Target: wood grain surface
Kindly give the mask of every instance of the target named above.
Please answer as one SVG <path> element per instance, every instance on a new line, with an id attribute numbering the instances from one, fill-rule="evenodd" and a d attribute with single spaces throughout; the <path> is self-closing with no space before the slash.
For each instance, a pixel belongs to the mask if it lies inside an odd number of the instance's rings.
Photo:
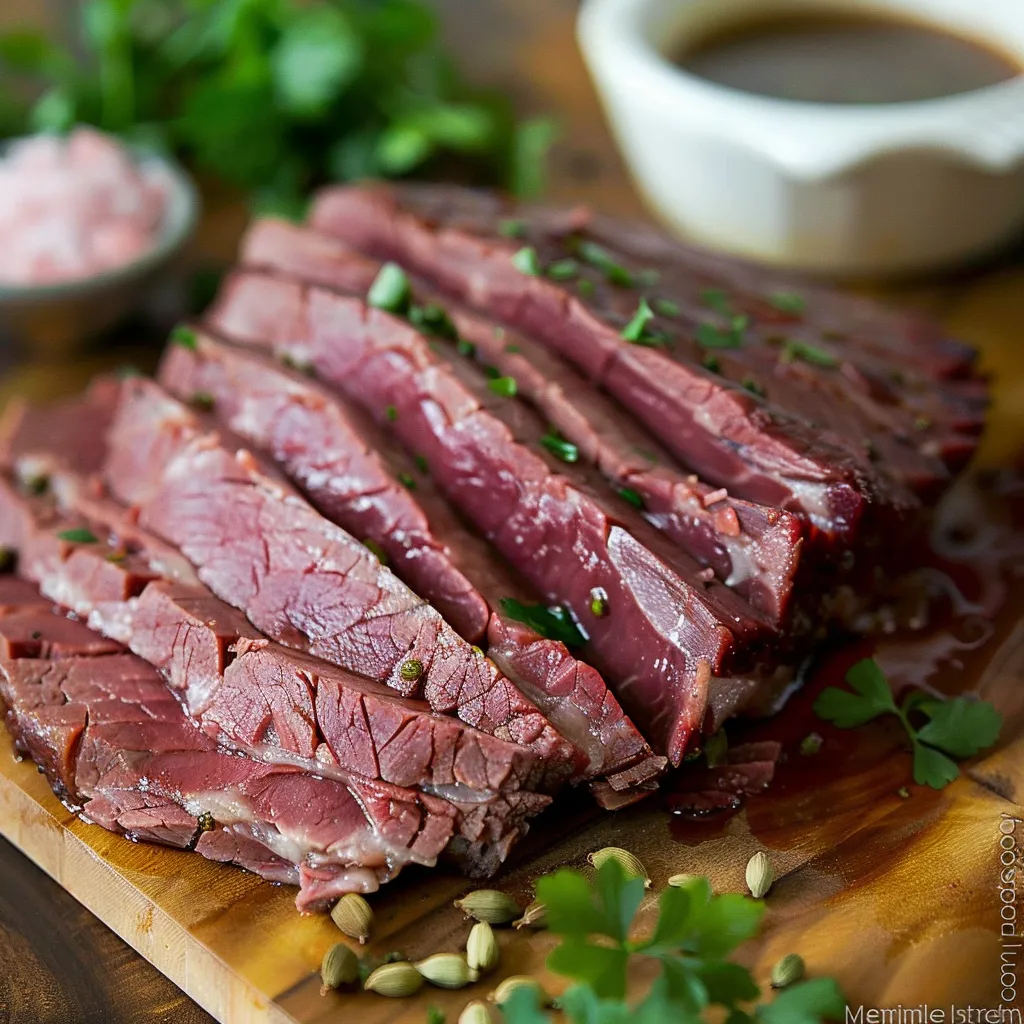
<path id="1" fill-rule="evenodd" d="M 643 859 L 657 884 L 676 871 L 707 872 L 718 890 L 740 889 L 744 862 L 755 849 L 767 849 L 780 872 L 762 937 L 742 952 L 763 982 L 777 957 L 796 950 L 807 960 L 809 972 L 835 974 L 854 1005 L 999 1005 L 998 874 L 999 822 L 1024 817 L 1024 607 L 1018 599 L 999 620 L 996 639 L 962 672 L 1008 715 L 1000 745 L 940 794 L 913 786 L 908 800 L 896 791 L 909 781 L 909 762 L 897 734 L 880 723 L 848 735 L 827 731 L 824 751 L 810 763 L 793 752 L 810 727 L 811 692 L 800 694 L 779 720 L 760 729 L 786 740 L 789 757 L 775 785 L 725 824 L 675 822 L 659 803 L 601 816 L 581 802 L 541 819 L 499 884 L 526 900 L 536 875 L 560 864 L 582 864 L 587 852 L 608 843 L 628 846 Z M 327 920 L 296 915 L 292 892 L 192 855 L 135 844 L 78 821 L 58 803 L 32 765 L 14 761 L 7 736 L 0 732 L 0 830 L 59 884 L 52 882 L 9 845 L 0 843 L 0 1023 L 161 1021 L 189 1024 L 211 1018 L 169 983 L 169 978 L 221 1022 L 422 1022 L 431 1003 L 446 1009 L 452 1022 L 466 1000 L 490 989 L 488 982 L 457 994 L 431 990 L 406 1003 L 362 995 L 320 995 L 316 969 L 324 950 L 339 936 Z M 450 41 L 477 77 L 512 89 L 526 110 L 556 110 L 566 130 L 554 156 L 553 196 L 617 213 L 638 214 L 641 209 L 611 143 L 572 39 L 576 4 L 568 0 L 440 0 Z M 1024 444 L 1024 249 L 942 280 L 876 290 L 885 298 L 930 310 L 958 334 L 982 348 L 985 364 L 994 372 L 996 401 L 982 461 L 998 465 Z M 467 885 L 444 869 L 408 872 L 373 900 L 378 925 L 370 953 L 400 950 L 411 956 L 460 947 L 469 928 L 450 903 Z M 11 394 L 46 396 L 75 391 L 97 370 L 126 362 L 151 366 L 158 348 L 130 343 L 57 362 L 22 362 L 0 378 L 0 400 Z M 200 258 L 229 258 L 246 215 L 239 204 L 213 195 L 197 250 Z M 551 938 L 502 933 L 502 973 L 542 972 Z M 30 0 L 11 0 L 0 17 L 38 10 Z M 136 951 L 102 927 L 91 910 Z M 1016 833 L 1024 848 L 1024 822 Z"/>

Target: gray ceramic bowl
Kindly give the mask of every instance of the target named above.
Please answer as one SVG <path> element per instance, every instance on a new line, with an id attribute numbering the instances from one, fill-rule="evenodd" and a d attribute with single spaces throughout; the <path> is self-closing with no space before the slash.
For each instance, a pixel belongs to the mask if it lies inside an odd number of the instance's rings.
<path id="1" fill-rule="evenodd" d="M 140 165 L 160 164 L 171 184 L 167 210 L 155 244 L 137 260 L 90 277 L 40 286 L 0 286 L 0 336 L 35 355 L 47 356 L 67 353 L 151 303 L 154 295 L 178 261 L 197 224 L 200 210 L 198 194 L 190 176 L 171 160 L 135 149 L 135 158 Z"/>

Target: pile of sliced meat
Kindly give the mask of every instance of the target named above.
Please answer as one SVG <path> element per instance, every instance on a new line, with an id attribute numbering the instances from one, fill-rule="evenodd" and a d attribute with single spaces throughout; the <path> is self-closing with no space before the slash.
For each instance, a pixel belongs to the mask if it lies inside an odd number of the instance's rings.
<path id="1" fill-rule="evenodd" d="M 59 794 L 93 821 L 132 837 L 178 846 L 300 886 L 299 907 L 320 908 L 345 891 L 371 891 L 410 863 L 432 865 L 443 854 L 473 874 L 490 874 L 560 789 L 583 783 L 611 810 L 653 793 L 664 771 L 694 757 L 728 717 L 776 710 L 820 639 L 854 609 L 885 598 L 883 583 L 908 568 L 903 541 L 970 456 L 982 428 L 987 394 L 968 349 L 920 319 L 820 290 L 786 286 L 751 268 L 689 249 L 648 229 L 612 223 L 581 209 L 512 208 L 493 196 L 437 187 L 367 185 L 326 190 L 305 225 L 257 221 L 205 321 L 176 331 L 156 378 L 99 379 L 84 396 L 52 408 L 10 408 L 0 441 L 0 543 L 16 560 L 16 574 L 0 579 L 0 698 L 19 745 L 45 769 Z M 701 808 L 725 806 L 772 774 L 764 744 L 698 768 L 681 785 Z"/>

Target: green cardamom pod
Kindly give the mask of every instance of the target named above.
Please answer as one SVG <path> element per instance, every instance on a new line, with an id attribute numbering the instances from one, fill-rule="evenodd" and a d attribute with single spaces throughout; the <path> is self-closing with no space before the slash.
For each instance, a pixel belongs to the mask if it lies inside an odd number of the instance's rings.
<path id="1" fill-rule="evenodd" d="M 543 1007 L 549 1006 L 553 1003 L 536 978 L 524 975 L 513 975 L 503 980 L 494 991 L 489 994 L 488 999 L 500 1007 L 507 1002 L 514 990 L 523 987 L 529 987 L 535 991 L 539 1005 Z"/>
<path id="2" fill-rule="evenodd" d="M 424 983 L 424 978 L 412 963 L 400 961 L 382 965 L 372 972 L 364 983 L 364 989 L 390 998 L 404 998 L 416 994 Z"/>
<path id="3" fill-rule="evenodd" d="M 332 920 L 343 933 L 363 944 L 370 935 L 373 921 L 373 911 L 369 904 L 361 895 L 354 893 L 347 893 L 337 902 L 331 912 Z"/>
<path id="4" fill-rule="evenodd" d="M 625 849 L 614 847 L 607 847 L 588 855 L 588 860 L 598 871 L 606 863 L 612 860 L 619 864 L 626 876 L 642 878 L 646 889 L 651 886 L 651 880 L 643 864 L 631 853 Z"/>
<path id="5" fill-rule="evenodd" d="M 754 898 L 759 899 L 766 895 L 770 889 L 775 877 L 774 869 L 766 853 L 759 851 L 750 858 L 746 867 L 745 876 L 747 886 Z"/>
<path id="6" fill-rule="evenodd" d="M 337 943 L 328 950 L 323 959 L 321 966 L 322 993 L 354 982 L 358 976 L 359 963 L 355 954 L 345 943 Z"/>
<path id="7" fill-rule="evenodd" d="M 500 958 L 500 950 L 491 925 L 484 920 L 475 924 L 471 930 L 467 942 L 467 952 L 466 957 L 469 967 L 477 971 L 486 972 L 496 967 Z"/>
<path id="8" fill-rule="evenodd" d="M 527 927 L 535 929 L 542 929 L 547 927 L 547 906 L 537 899 L 528 905 L 521 918 L 513 922 L 513 927 L 518 930 Z"/>
<path id="9" fill-rule="evenodd" d="M 474 1000 L 467 1004 L 461 1013 L 456 1024 L 492 1024 L 492 1019 L 488 1010 L 485 1004 L 479 1000 Z"/>
<path id="10" fill-rule="evenodd" d="M 435 986 L 448 989 L 459 989 L 479 979 L 478 971 L 470 967 L 463 955 L 456 953 L 438 953 L 416 963 L 415 967 L 424 978 Z"/>
<path id="11" fill-rule="evenodd" d="M 803 959 L 797 954 L 793 953 L 782 958 L 774 967 L 771 974 L 771 986 L 776 989 L 782 989 L 802 979 L 805 972 L 805 965 Z"/>
<path id="12" fill-rule="evenodd" d="M 506 924 L 519 917 L 522 911 L 520 905 L 508 895 L 496 890 L 477 890 L 454 902 L 455 906 L 468 916 L 476 920 L 494 925 Z"/>

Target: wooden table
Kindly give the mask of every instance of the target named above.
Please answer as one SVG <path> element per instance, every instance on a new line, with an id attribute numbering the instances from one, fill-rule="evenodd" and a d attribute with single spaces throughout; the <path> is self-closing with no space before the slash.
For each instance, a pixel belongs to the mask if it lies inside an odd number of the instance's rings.
<path id="1" fill-rule="evenodd" d="M 934 958 L 957 959 L 991 953 L 983 937 L 969 929 L 944 936 L 943 927 L 953 917 L 992 911 L 994 894 L 977 888 L 977 868 L 988 854 L 986 839 L 1002 811 L 1024 816 L 1024 739 L 1018 715 L 1008 742 L 941 797 L 924 794 L 917 811 L 935 818 L 917 858 L 891 859 L 894 836 L 875 826 L 871 809 L 851 803 L 858 822 L 836 837 L 835 858 L 852 865 L 874 857 L 890 871 L 888 884 L 869 877 L 844 897 L 822 890 L 814 900 L 790 900 L 784 913 L 771 922 L 767 945 L 784 953 L 794 933 L 826 945 L 866 941 L 862 928 L 873 902 L 894 885 L 907 887 L 905 918 L 890 925 L 916 935 L 930 929 L 915 893 L 922 889 L 933 893 L 947 857 L 959 857 L 966 885 L 954 883 L 935 909 L 933 934 L 920 953 L 870 968 L 886 974 L 888 989 L 905 1000 L 928 997 L 927 980 L 944 969 Z M 160 1021 L 175 1024 L 211 1021 L 210 1017 L 5 841 L 0 842 L 0 1022 L 23 1023 Z M 552 194 L 557 199 L 589 202 L 612 213 L 636 214 L 642 211 L 610 140 L 572 38 L 576 4 L 567 0 L 440 0 L 450 14 L 445 27 L 451 43 L 477 78 L 506 86 L 522 99 L 524 110 L 555 110 L 566 128 L 553 160 Z M 980 346 L 995 379 L 996 409 L 981 457 L 995 463 L 1019 451 L 1024 440 L 1024 251 L 1017 250 L 990 264 L 939 281 L 886 289 L 885 296 L 932 311 L 954 332 Z M 157 349 L 145 346 L 125 352 L 100 353 L 58 363 L 21 365 L 0 379 L 0 400 L 13 393 L 43 396 L 76 390 L 99 368 L 131 359 L 144 365 L 153 361 Z M 245 217 L 235 205 L 214 205 L 198 247 L 203 254 L 229 258 Z M 804 879 L 813 878 L 824 849 L 806 849 L 793 859 Z M 1020 644 L 1016 663 L 1003 668 L 1021 682 Z M 610 822 L 599 830 L 613 840 L 616 827 Z"/>

